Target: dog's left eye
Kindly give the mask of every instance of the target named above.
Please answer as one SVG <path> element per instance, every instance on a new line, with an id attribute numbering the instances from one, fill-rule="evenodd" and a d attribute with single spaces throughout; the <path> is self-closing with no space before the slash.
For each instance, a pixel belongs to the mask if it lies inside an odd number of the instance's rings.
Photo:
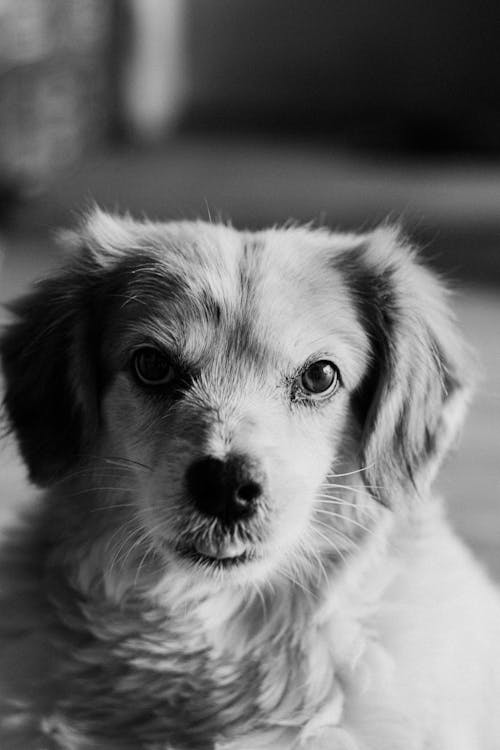
<path id="1" fill-rule="evenodd" d="M 309 365 L 303 372 L 300 378 L 301 387 L 307 393 L 311 395 L 327 395 L 333 392 L 336 388 L 339 382 L 339 372 L 336 366 L 331 362 L 327 360 L 320 360 Z"/>
<path id="2" fill-rule="evenodd" d="M 167 384 L 175 378 L 176 372 L 174 368 L 166 355 L 154 347 L 150 346 L 144 346 L 134 352 L 132 360 L 132 370 L 138 380 L 145 385 L 154 386 L 158 386 Z"/>

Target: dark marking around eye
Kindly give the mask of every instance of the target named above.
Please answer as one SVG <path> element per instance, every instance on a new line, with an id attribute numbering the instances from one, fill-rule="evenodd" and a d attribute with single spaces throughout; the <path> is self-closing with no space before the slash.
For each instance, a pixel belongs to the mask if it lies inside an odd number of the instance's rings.
<path id="1" fill-rule="evenodd" d="M 364 426 L 381 380 L 390 375 L 394 354 L 392 344 L 396 335 L 395 326 L 398 315 L 398 304 L 393 282 L 394 270 L 391 266 L 378 269 L 368 267 L 365 258 L 366 246 L 363 242 L 359 247 L 350 249 L 334 258 L 334 264 L 344 277 L 347 287 L 351 292 L 356 309 L 358 319 L 369 335 L 371 347 L 371 362 L 360 385 L 352 395 L 352 406 L 360 424 Z"/>

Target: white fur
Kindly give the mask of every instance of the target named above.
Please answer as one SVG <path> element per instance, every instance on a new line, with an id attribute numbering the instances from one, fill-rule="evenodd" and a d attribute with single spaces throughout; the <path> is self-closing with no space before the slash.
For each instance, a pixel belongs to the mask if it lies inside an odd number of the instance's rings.
<path id="1" fill-rule="evenodd" d="M 497 590 L 454 534 L 430 486 L 441 461 L 456 436 L 468 400 L 467 355 L 454 328 L 441 287 L 394 230 L 384 228 L 367 235 L 342 235 L 296 228 L 251 234 L 199 223 L 150 224 L 94 213 L 76 233 L 63 239 L 74 251 L 63 277 L 19 304 L 18 317 L 2 341 L 7 385 L 6 408 L 35 482 L 49 484 L 48 497 L 24 533 L 5 544 L 1 571 L 0 744 L 8 750 L 175 750 L 200 746 L 200 739 L 175 740 L 179 733 L 207 725 L 206 747 L 222 750 L 497 750 L 500 746 L 500 601 Z M 265 476 L 265 498 L 257 516 L 229 540 L 195 511 L 184 487 L 191 462 L 206 454 L 223 460 L 234 453 L 252 456 Z M 178 347 L 197 373 L 181 398 L 168 406 L 139 392 L 126 361 L 131 350 L 152 338 L 170 351 Z M 53 351 L 63 352 L 55 336 L 64 334 L 68 359 L 69 404 L 81 410 L 79 453 L 75 459 L 53 433 L 71 417 L 54 401 L 54 425 L 39 424 L 37 403 L 53 398 Z M 310 357 L 335 361 L 343 378 L 341 388 L 320 406 L 293 399 L 299 370 Z M 236 567 L 220 569 L 191 562 L 177 542 L 201 539 L 205 548 L 250 549 L 256 557 Z M 95 348 L 87 349 L 91 330 L 99 340 L 98 350 L 111 374 L 99 401 L 93 392 Z M 85 328 L 90 306 L 104 301 L 105 289 L 112 300 L 98 332 Z M 41 464 L 33 436 L 44 435 L 54 449 Z M 175 709 L 177 696 L 187 689 L 186 717 Z M 143 700 L 136 725 L 123 729 Z M 146 713 L 158 701 L 166 717 Z M 101 721 L 93 713 L 96 705 L 106 708 Z M 49 533 L 51 549 L 38 545 Z"/>

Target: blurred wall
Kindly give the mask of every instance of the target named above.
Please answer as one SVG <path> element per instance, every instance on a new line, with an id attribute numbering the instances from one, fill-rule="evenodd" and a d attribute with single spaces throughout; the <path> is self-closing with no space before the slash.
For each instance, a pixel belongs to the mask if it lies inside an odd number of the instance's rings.
<path id="1" fill-rule="evenodd" d="M 109 55 L 111 35 L 112 0 L 0 0 L 0 187 L 11 179 L 35 186 L 54 170 L 72 162 L 82 154 L 89 145 L 99 142 L 106 131 L 109 117 Z"/>
<path id="2" fill-rule="evenodd" d="M 335 0 L 251 0 L 189 0 L 189 56 L 191 68 L 192 118 L 221 126 L 238 123 L 250 127 L 310 127 L 372 143 L 439 149 L 457 148 L 484 149 L 500 148 L 500 4 L 495 0 L 476 2 L 469 0 Z"/>

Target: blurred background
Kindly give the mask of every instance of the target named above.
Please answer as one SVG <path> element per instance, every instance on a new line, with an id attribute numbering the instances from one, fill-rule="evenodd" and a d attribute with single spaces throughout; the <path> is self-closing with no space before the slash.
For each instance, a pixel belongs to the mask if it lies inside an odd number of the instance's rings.
<path id="1" fill-rule="evenodd" d="M 0 0 L 0 246 L 4 258 L 0 272 L 0 303 L 4 303 L 22 291 L 33 278 L 44 274 L 57 258 L 52 239 L 55 227 L 71 225 L 76 211 L 94 201 L 107 208 L 155 218 L 230 217 L 237 227 L 255 227 L 296 219 L 345 229 L 368 228 L 389 217 L 400 222 L 419 243 L 426 258 L 449 279 L 456 290 L 455 306 L 466 334 L 478 352 L 482 374 L 459 452 L 449 460 L 440 480 L 455 522 L 496 576 L 500 575 L 500 4 L 495 0 L 251 0 Z M 5 440 L 0 455 L 0 517 L 5 520 L 29 493 L 13 444 Z"/>

